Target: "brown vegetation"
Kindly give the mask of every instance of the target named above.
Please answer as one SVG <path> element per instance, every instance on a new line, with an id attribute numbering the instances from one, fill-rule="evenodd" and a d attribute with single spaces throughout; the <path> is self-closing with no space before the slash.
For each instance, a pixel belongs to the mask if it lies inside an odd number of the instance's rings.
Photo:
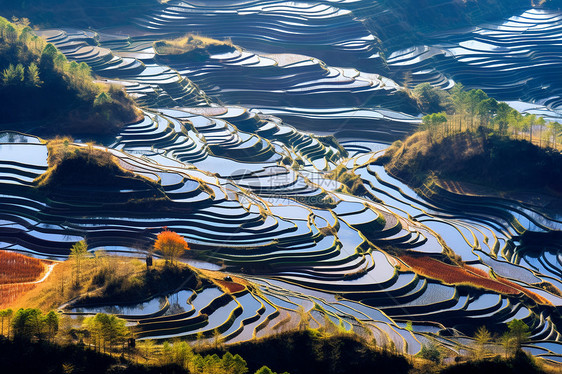
<path id="1" fill-rule="evenodd" d="M 37 285 L 31 282 L 37 281 L 43 275 L 46 270 L 45 262 L 41 260 L 26 256 L 21 254 L 5 251 L 0 251 L 0 308 L 7 306 L 32 289 Z"/>
<path id="2" fill-rule="evenodd" d="M 231 50 L 237 47 L 230 41 L 221 41 L 210 38 L 192 34 L 188 34 L 177 39 L 167 40 L 160 40 L 153 43 L 154 48 L 158 56 L 178 56 L 187 57 L 185 56 L 195 57 L 199 55 L 203 56 L 207 55 L 208 57 L 210 51 L 217 52 Z"/>
<path id="3" fill-rule="evenodd" d="M 121 167 L 117 158 L 108 151 L 95 147 L 91 142 L 86 146 L 80 146 L 72 143 L 72 139 L 66 137 L 62 138 L 58 137 L 47 142 L 49 168 L 41 175 L 35 181 L 37 187 L 49 190 L 64 186 L 92 185 L 97 186 L 112 186 L 117 188 L 134 187 L 153 190 L 157 197 L 162 197 L 164 193 L 160 191 L 160 185 L 146 178 L 135 174 Z"/>
<path id="4" fill-rule="evenodd" d="M 0 284 L 16 283 L 31 282 L 37 280 L 45 270 L 44 261 L 17 253 L 5 251 L 0 251 Z"/>
<path id="5" fill-rule="evenodd" d="M 354 195 L 363 195 L 366 191 L 361 178 L 359 175 L 355 174 L 353 170 L 349 170 L 344 164 L 338 164 L 337 167 L 328 173 L 324 174 L 326 178 L 338 181 L 342 184 L 341 188 L 341 192 L 348 193 Z"/>
<path id="6" fill-rule="evenodd" d="M 230 293 L 235 293 L 243 291 L 251 284 L 249 282 L 241 278 L 235 276 L 229 275 L 230 279 L 225 281 L 225 273 L 218 271 L 214 271 L 201 269 L 197 269 L 198 274 L 214 283 L 218 286 L 224 291 Z"/>
<path id="7" fill-rule="evenodd" d="M 77 285 L 73 276 L 74 262 L 66 261 L 57 265 L 45 281 L 37 284 L 29 292 L 11 300 L 3 306 L 15 309 L 33 307 L 46 311 L 57 308 L 70 300 L 78 297 L 85 302 L 113 302 L 118 301 L 122 303 L 143 301 L 148 297 L 175 290 L 183 283 L 196 289 L 200 278 L 193 272 L 189 266 L 180 263 L 178 267 L 172 268 L 164 265 L 164 260 L 156 260 L 152 269 L 148 272 L 144 262 L 134 258 L 105 255 L 101 252 L 97 252 L 96 256 L 82 258 L 81 282 Z"/>
<path id="8" fill-rule="evenodd" d="M 497 277 L 493 278 L 483 270 L 463 264 L 459 265 L 452 265 L 444 263 L 428 256 L 421 256 L 403 255 L 398 257 L 410 268 L 417 273 L 425 277 L 438 280 L 446 284 L 453 285 L 481 288 L 509 295 L 513 295 L 524 294 L 539 304 L 552 305 L 549 301 L 542 297 L 502 277 Z"/>
<path id="9" fill-rule="evenodd" d="M 35 288 L 36 284 L 29 283 L 25 283 L 21 284 L 16 283 L 14 284 L 4 284 L 0 285 L 0 308 L 4 308 L 9 306 L 25 294 L 34 288 Z"/>

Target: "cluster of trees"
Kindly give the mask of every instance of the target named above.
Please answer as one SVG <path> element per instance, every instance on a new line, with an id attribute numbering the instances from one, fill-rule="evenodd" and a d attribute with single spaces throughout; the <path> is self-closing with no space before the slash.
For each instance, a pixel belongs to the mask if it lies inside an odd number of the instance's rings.
<path id="1" fill-rule="evenodd" d="M 494 343 L 499 344 L 504 348 L 506 358 L 510 353 L 515 354 L 520 351 L 523 343 L 530 337 L 530 333 L 528 325 L 523 321 L 518 319 L 514 319 L 507 323 L 508 330 L 503 334 L 495 337 L 482 325 L 476 332 L 474 336 L 476 346 L 476 350 L 475 352 L 477 357 L 481 357 L 486 354 L 487 345 Z"/>
<path id="2" fill-rule="evenodd" d="M 161 365 L 166 365 L 175 364 L 185 369 L 190 373 L 197 374 L 205 374 L 209 373 L 218 374 L 246 374 L 248 371 L 247 362 L 238 354 L 233 355 L 227 351 L 221 358 L 218 354 L 204 355 L 194 353 L 191 347 L 187 342 L 180 341 L 172 344 L 168 342 L 164 342 L 162 349 L 158 357 Z M 263 366 L 254 373 L 257 374 L 276 374 L 266 366 Z"/>
<path id="3" fill-rule="evenodd" d="M 59 315 L 52 310 L 47 313 L 42 313 L 41 310 L 34 308 L 21 308 L 15 312 L 11 309 L 0 310 L 1 330 L 1 334 L 9 338 L 11 336 L 16 339 L 36 339 L 53 341 L 59 329 Z"/>
<path id="4" fill-rule="evenodd" d="M 8 338 L 31 340 L 46 340 L 50 342 L 54 342 L 58 332 L 61 319 L 58 313 L 52 310 L 46 313 L 36 308 L 21 308 L 15 312 L 11 309 L 0 310 L 0 334 Z M 126 321 L 113 315 L 99 313 L 94 316 L 86 317 L 83 322 L 81 330 L 73 330 L 78 336 L 86 338 L 91 347 L 100 352 L 110 351 L 124 344 L 128 338 L 132 336 L 131 332 L 126 325 Z"/>
<path id="5" fill-rule="evenodd" d="M 528 325 L 520 319 L 514 319 L 507 323 L 507 331 L 500 335 L 494 336 L 484 325 L 477 329 L 474 335 L 474 356 L 478 359 L 484 359 L 489 353 L 493 353 L 492 348 L 501 346 L 504 350 L 505 356 L 507 359 L 510 355 L 514 356 L 521 352 L 522 344 L 529 338 L 530 334 Z M 443 354 L 438 344 L 433 341 L 428 344 L 424 344 L 421 351 L 418 355 L 423 358 L 434 362 L 438 364 L 442 361 Z"/>
<path id="6" fill-rule="evenodd" d="M 6 124 L 16 122 L 43 121 L 49 125 L 40 130 L 40 136 L 44 133 L 50 135 L 62 133 L 71 134 L 102 134 L 113 133 L 126 122 L 134 121 L 138 116 L 132 100 L 117 86 L 94 83 L 90 67 L 85 63 L 69 62 L 64 55 L 53 45 L 34 34 L 27 19 L 14 19 L 13 23 L 0 16 L 0 101 L 4 102 L 0 110 L 0 123 Z M 16 130 L 27 131 L 19 126 Z"/>
<path id="7" fill-rule="evenodd" d="M 131 333 L 126 325 L 126 321 L 113 315 L 99 313 L 94 316 L 90 316 L 84 319 L 83 326 L 86 331 L 90 345 L 94 347 L 95 350 L 106 353 L 106 349 L 112 350 L 119 346 L 123 346 L 127 340 L 131 335 Z"/>
<path id="8" fill-rule="evenodd" d="M 20 63 L 15 66 L 12 64 L 2 72 L 2 84 L 6 86 L 17 85 L 26 85 L 30 87 L 40 87 L 41 83 L 42 83 L 39 76 L 39 70 L 38 65 L 33 62 L 26 68 Z"/>
<path id="9" fill-rule="evenodd" d="M 490 97 L 481 89 L 465 90 L 462 84 L 457 84 L 448 92 L 434 88 L 428 82 L 417 86 L 412 92 L 413 96 L 417 99 L 423 111 L 430 114 L 423 117 L 422 129 L 427 131 L 432 141 L 465 131 L 475 132 L 483 128 L 488 129 L 501 136 L 509 136 L 517 139 L 524 138 L 541 146 L 550 146 L 554 148 L 558 148 L 562 134 L 562 124 L 557 122 L 546 122 L 543 118 L 528 114 L 524 116 L 504 102 L 500 102 Z"/>
<path id="10" fill-rule="evenodd" d="M 88 96 L 92 90 L 95 94 L 99 89 L 92 81 L 91 68 L 85 63 L 69 62 L 64 55 L 51 43 L 47 43 L 41 38 L 34 34 L 26 19 L 20 20 L 15 19 L 16 23 L 10 22 L 4 18 L 0 17 L 0 33 L 3 37 L 0 47 L 0 66 L 7 66 L 2 72 L 2 85 L 25 85 L 35 87 L 41 86 L 40 76 L 44 76 L 47 81 L 56 80 L 62 77 L 72 89 L 78 90 L 81 95 Z"/>

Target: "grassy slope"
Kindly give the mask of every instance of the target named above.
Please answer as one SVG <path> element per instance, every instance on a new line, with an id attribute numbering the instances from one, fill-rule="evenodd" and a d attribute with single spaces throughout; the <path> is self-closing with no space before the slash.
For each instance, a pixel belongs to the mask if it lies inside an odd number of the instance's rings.
<path id="1" fill-rule="evenodd" d="M 164 265 L 162 260 L 157 260 L 151 270 L 147 272 L 145 263 L 137 259 L 127 257 L 109 256 L 100 256 L 82 260 L 79 285 L 75 286 L 75 264 L 71 260 L 59 263 L 45 281 L 36 285 L 34 289 L 22 295 L 8 306 L 14 309 L 34 307 L 46 311 L 56 308 L 74 298 L 79 298 L 78 302 L 82 304 L 101 303 L 131 303 L 144 301 L 146 298 L 175 290 L 185 282 L 185 286 L 195 288 L 200 284 L 200 278 L 189 266 L 180 264 L 180 268 L 171 268 Z"/>
<path id="2" fill-rule="evenodd" d="M 69 138 L 57 138 L 47 142 L 49 168 L 36 181 L 38 187 L 48 189 L 59 188 L 70 184 L 74 186 L 115 186 L 133 188 L 146 188 L 158 190 L 160 186 L 156 183 L 130 172 L 119 165 L 118 160 L 110 152 L 90 146 L 75 146 Z"/>
<path id="3" fill-rule="evenodd" d="M 510 139 L 494 135 L 482 136 L 466 132 L 454 135 L 433 143 L 429 141 L 425 132 L 417 132 L 402 143 L 395 143 L 381 160 L 385 165 L 387 170 L 418 188 L 431 176 L 435 176 L 439 179 L 449 179 L 462 182 L 476 183 L 502 191 L 530 190 L 560 196 L 562 192 L 562 154 L 556 151 L 541 148 L 526 141 Z"/>
<path id="4" fill-rule="evenodd" d="M 82 136 L 93 138 L 116 134 L 123 125 L 137 120 L 142 117 L 140 111 L 134 107 L 134 103 L 120 87 L 94 83 L 89 67 L 85 64 L 71 63 L 53 46 L 34 34 L 30 28 L 20 24 L 13 24 L 0 17 L 0 32 L 7 34 L 10 29 L 11 38 L 0 38 L 0 66 L 1 78 L 5 78 L 10 66 L 15 67 L 20 66 L 23 73 L 20 79 L 0 79 L 0 128 L 32 133 L 43 136 L 64 135 Z M 33 66 L 37 67 L 38 79 L 31 81 L 29 69 Z"/>
<path id="5" fill-rule="evenodd" d="M 238 48 L 229 41 L 221 41 L 214 39 L 191 34 L 186 35 L 177 39 L 167 40 L 160 40 L 153 43 L 156 53 L 161 56 L 177 56 L 177 55 L 185 57 L 189 53 L 197 52 L 204 53 L 208 51 L 226 51 Z"/>
<path id="6" fill-rule="evenodd" d="M 47 143 L 49 154 L 48 158 L 49 168 L 35 180 L 36 191 L 40 196 L 66 202 L 70 204 L 87 204 L 98 209 L 113 209 L 137 211 L 150 211 L 168 209 L 171 202 L 158 183 L 136 174 L 121 167 L 118 159 L 109 152 L 90 146 L 74 146 L 69 138 L 57 138 Z M 82 214 L 71 205 L 63 208 L 68 209 L 67 215 Z M 128 194 L 120 192 L 124 190 L 129 190 Z M 92 214 L 94 208 L 89 208 Z"/>

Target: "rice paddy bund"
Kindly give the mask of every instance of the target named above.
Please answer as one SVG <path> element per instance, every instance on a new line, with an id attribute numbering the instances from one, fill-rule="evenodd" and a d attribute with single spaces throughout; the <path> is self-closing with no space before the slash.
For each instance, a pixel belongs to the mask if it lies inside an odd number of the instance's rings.
<path id="1" fill-rule="evenodd" d="M 562 26 L 562 12 L 532 9 L 511 18 L 427 39 L 427 44 L 393 51 L 354 15 L 373 10 L 366 0 L 309 3 L 256 0 L 249 2 L 222 1 L 212 6 L 168 0 L 124 30 L 41 29 L 36 33 L 57 47 L 69 60 L 87 63 L 100 80 L 123 86 L 142 110 L 141 120 L 124 126 L 118 135 L 103 146 L 65 139 L 72 152 L 102 156 L 118 173 L 94 187 L 96 176 L 79 174 L 93 170 L 80 168 L 53 189 L 37 188 L 53 170 L 48 140 L 12 131 L 0 131 L 0 255 L 9 257 L 21 288 L 30 287 L 54 267 L 53 262 L 68 260 L 71 246 L 85 238 L 89 251 L 143 259 L 163 228 L 183 236 L 191 248 L 181 259 L 202 281 L 135 302 L 61 305 L 61 312 L 73 316 L 112 313 L 126 320 L 138 339 L 162 341 L 173 338 L 230 343 L 241 342 L 299 328 L 304 323 L 313 328 L 331 325 L 409 354 L 418 354 L 424 345 L 436 344 L 460 355 L 473 349 L 473 334 L 480 325 L 501 333 L 512 320 L 523 320 L 531 333 L 523 349 L 556 364 L 562 362 L 561 318 L 562 296 L 562 216 L 514 200 L 439 190 L 439 200 L 407 186 L 376 162 L 391 142 L 412 133 L 421 123 L 418 106 L 407 91 L 424 81 L 448 90 L 459 80 L 468 88 L 482 88 L 520 111 L 562 121 L 562 80 L 559 43 L 554 43 Z M 8 285 L 0 275 L 0 294 Z"/>

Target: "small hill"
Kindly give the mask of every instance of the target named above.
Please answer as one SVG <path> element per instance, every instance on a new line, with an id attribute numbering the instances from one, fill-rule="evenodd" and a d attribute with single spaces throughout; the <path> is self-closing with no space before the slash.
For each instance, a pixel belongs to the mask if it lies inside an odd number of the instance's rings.
<path id="1" fill-rule="evenodd" d="M 190 34 L 176 39 L 168 40 L 160 40 L 153 43 L 154 48 L 158 57 L 162 59 L 202 59 L 207 57 L 213 53 L 224 53 L 238 48 L 229 41 L 221 41 L 206 37 Z"/>
<path id="2" fill-rule="evenodd" d="M 57 138 L 47 143 L 49 155 L 48 160 L 49 167 L 46 172 L 39 176 L 35 182 L 38 190 L 48 196 L 59 195 L 66 200 L 71 199 L 75 194 L 77 199 L 84 201 L 85 197 L 88 197 L 87 201 L 108 203 L 134 203 L 126 199 L 144 200 L 165 199 L 165 194 L 160 188 L 159 184 L 137 175 L 121 167 L 116 159 L 110 152 L 90 146 L 75 146 L 69 138 Z M 127 194 L 121 193 L 125 190 L 131 191 Z"/>
<path id="3" fill-rule="evenodd" d="M 431 177 L 478 184 L 501 191 L 533 190 L 558 195 L 562 194 L 562 154 L 556 150 L 541 148 L 529 142 L 491 134 L 486 134 L 484 129 L 480 134 L 465 132 L 449 136 L 434 142 L 430 141 L 427 132 L 415 133 L 403 142 L 395 142 L 380 160 L 390 172 L 418 188 Z"/>
<path id="4" fill-rule="evenodd" d="M 385 350 L 376 349 L 354 335 L 344 335 L 325 336 L 313 330 L 303 330 L 305 331 L 287 332 L 272 337 L 244 342 L 228 346 L 227 350 L 233 354 L 238 354 L 245 359 L 251 372 L 258 369 L 265 364 L 277 373 L 287 372 L 293 374 L 316 373 L 334 374 L 357 373 L 408 373 L 411 367 L 409 363 L 404 356 Z M 203 354 L 223 353 L 223 349 L 210 348 L 201 350 Z"/>
<path id="5" fill-rule="evenodd" d="M 134 107 L 134 103 L 121 88 L 94 82 L 89 66 L 84 63 L 68 62 L 63 54 L 53 46 L 34 34 L 31 28 L 22 23 L 14 24 L 0 17 L 0 94 L 0 129 L 27 132 L 42 136 L 68 135 L 92 138 L 115 134 L 126 123 L 132 122 L 139 118 L 140 112 Z"/>

